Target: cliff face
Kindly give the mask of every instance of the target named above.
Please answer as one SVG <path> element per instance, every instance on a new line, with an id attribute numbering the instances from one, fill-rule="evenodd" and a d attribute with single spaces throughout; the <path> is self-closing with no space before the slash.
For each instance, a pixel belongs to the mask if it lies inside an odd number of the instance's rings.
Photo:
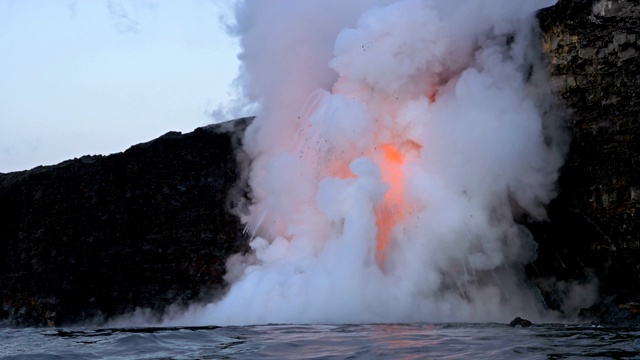
<path id="1" fill-rule="evenodd" d="M 549 70 L 555 90 L 572 111 L 569 125 L 573 136 L 571 149 L 560 179 L 561 195 L 549 206 L 550 222 L 531 226 L 539 244 L 539 259 L 528 270 L 529 276 L 542 278 L 552 276 L 559 280 L 583 280 L 589 276 L 598 277 L 603 297 L 614 295 L 613 302 L 620 303 L 637 300 L 640 293 L 640 174 L 640 3 L 627 1 L 560 0 L 557 5 L 541 13 L 539 17 L 544 35 L 544 46 L 551 59 Z M 545 295 L 550 305 L 557 301 L 558 288 L 545 288 Z"/>
<path id="2" fill-rule="evenodd" d="M 243 250 L 246 243 L 238 219 L 227 212 L 227 197 L 237 178 L 234 148 L 249 119 L 242 119 L 231 123 L 201 128 L 187 134 L 169 133 L 151 142 L 134 146 L 125 152 L 108 156 L 89 156 L 48 167 L 41 167 L 28 171 L 0 175 L 0 319 L 15 325 L 63 324 L 102 316 L 106 317 L 131 311 L 138 307 L 161 310 L 173 302 L 189 301 L 210 295 L 222 282 L 225 261 L 229 254 Z"/>

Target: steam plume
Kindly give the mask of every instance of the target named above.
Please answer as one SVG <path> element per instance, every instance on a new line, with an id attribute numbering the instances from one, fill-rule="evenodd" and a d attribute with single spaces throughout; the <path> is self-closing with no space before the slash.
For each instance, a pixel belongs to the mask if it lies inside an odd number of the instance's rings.
<path id="1" fill-rule="evenodd" d="M 514 221 L 522 215 L 544 220 L 544 206 L 553 198 L 556 178 L 566 144 L 559 132 L 537 45 L 535 11 L 556 1 L 505 0 L 297 1 L 259 1 L 242 2 L 237 8 L 237 30 L 242 46 L 243 75 L 238 79 L 247 101 L 259 105 L 260 113 L 245 134 L 245 148 L 252 160 L 250 175 L 251 198 L 243 219 L 254 236 L 251 254 L 233 256 L 228 263 L 230 288 L 224 299 L 188 313 L 183 322 L 209 324 L 404 322 L 413 321 L 508 321 L 516 315 L 539 319 L 542 310 L 536 294 L 522 280 L 522 266 L 535 258 L 536 247 L 528 231 Z"/>

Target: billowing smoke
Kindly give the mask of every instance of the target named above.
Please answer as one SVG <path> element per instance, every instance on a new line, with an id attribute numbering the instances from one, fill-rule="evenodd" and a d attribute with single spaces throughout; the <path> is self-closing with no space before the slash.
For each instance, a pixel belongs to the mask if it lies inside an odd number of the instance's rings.
<path id="1" fill-rule="evenodd" d="M 250 254 L 233 256 L 229 261 L 229 291 L 221 300 L 190 312 L 180 321 L 192 324 L 341 323 L 432 321 L 507 321 L 517 315 L 539 320 L 542 310 L 539 297 L 523 280 L 523 266 L 535 258 L 536 246 L 529 232 L 515 221 L 520 218 L 545 219 L 544 206 L 553 198 L 556 179 L 566 145 L 560 134 L 540 57 L 535 11 L 556 1 L 506 0 L 307 1 L 261 0 L 242 2 L 237 8 L 237 30 L 242 46 L 243 75 L 238 79 L 247 101 L 259 105 L 260 113 L 245 134 L 244 144 L 252 162 L 249 178 L 251 194 L 243 219 L 253 236 Z"/>

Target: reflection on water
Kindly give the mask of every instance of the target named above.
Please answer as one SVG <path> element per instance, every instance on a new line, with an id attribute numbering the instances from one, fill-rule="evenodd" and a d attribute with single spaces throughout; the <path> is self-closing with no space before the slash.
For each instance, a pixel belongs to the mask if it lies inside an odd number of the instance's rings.
<path id="1" fill-rule="evenodd" d="M 542 325 L 524 329 L 497 324 L 367 324 L 363 325 L 276 325 L 229 327 L 124 328 L 120 329 L 0 329 L 0 359 L 256 359 L 431 359 L 578 359 L 582 358 L 625 359 L 640 358 L 640 331 L 633 329 L 618 329 L 596 328 L 590 326 Z"/>

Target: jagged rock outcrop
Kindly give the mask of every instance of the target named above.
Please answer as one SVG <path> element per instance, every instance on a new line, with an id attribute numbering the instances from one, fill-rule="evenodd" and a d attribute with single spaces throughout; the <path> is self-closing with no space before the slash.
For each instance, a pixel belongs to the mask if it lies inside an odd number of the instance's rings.
<path id="1" fill-rule="evenodd" d="M 588 308 L 581 309 L 579 313 L 579 319 L 584 322 L 590 322 L 594 325 L 598 326 L 615 327 L 623 327 L 627 328 L 640 326 L 640 304 L 636 303 L 630 303 L 619 305 L 615 305 L 610 302 L 600 302 Z"/>
<path id="2" fill-rule="evenodd" d="M 572 112 L 569 125 L 573 137 L 569 155 L 560 178 L 560 196 L 549 205 L 550 222 L 531 226 L 539 245 L 539 258 L 527 270 L 531 278 L 584 281 L 590 277 L 598 278 L 602 300 L 608 299 L 617 304 L 637 300 L 640 295 L 640 188 L 640 3 L 636 1 L 572 0 L 560 0 L 555 6 L 542 12 L 539 17 L 544 35 L 544 46 L 551 59 L 549 70 L 555 90 Z M 539 282 L 550 307 L 559 307 L 563 290 L 556 282 L 547 283 Z"/>
<path id="3" fill-rule="evenodd" d="M 245 249 L 246 243 L 238 218 L 228 213 L 228 196 L 238 177 L 234 149 L 250 119 L 241 120 L 197 129 L 187 134 L 172 132 L 150 142 L 134 146 L 123 153 L 106 156 L 86 156 L 56 165 L 0 175 L 0 320 L 11 325 L 59 325 L 131 312 L 137 307 L 162 311 L 168 304 L 190 301 L 206 296 L 222 284 L 225 262 L 228 255 Z"/>
<path id="4" fill-rule="evenodd" d="M 530 327 L 533 325 L 531 321 L 518 317 L 514 318 L 509 324 L 509 326 L 513 327 L 517 327 L 526 328 Z"/>

